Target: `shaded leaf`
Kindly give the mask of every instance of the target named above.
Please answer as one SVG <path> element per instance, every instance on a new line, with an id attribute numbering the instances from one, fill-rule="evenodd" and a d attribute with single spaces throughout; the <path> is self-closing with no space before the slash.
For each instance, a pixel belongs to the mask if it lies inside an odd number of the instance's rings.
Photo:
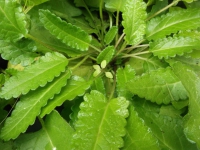
<path id="1" fill-rule="evenodd" d="M 159 69 L 155 71 L 150 71 L 152 72 L 144 74 L 141 76 L 137 76 L 132 80 L 131 80 L 127 86 L 130 91 L 134 94 L 138 95 L 138 96 L 159 104 L 164 103 L 164 104 L 168 104 L 173 101 L 176 101 L 183 100 L 187 99 L 187 92 L 181 82 L 176 76 L 171 69 L 172 68 L 168 68 L 164 69 Z"/>
<path id="2" fill-rule="evenodd" d="M 92 39 L 88 34 L 79 28 L 71 24 L 61 20 L 61 19 L 52 13 L 48 10 L 40 10 L 40 19 L 41 21 L 44 25 L 46 29 L 50 31 L 51 34 L 55 36 L 59 39 L 64 43 L 69 46 L 73 48 L 79 49 L 79 50 L 83 51 L 87 50 Z"/>
<path id="3" fill-rule="evenodd" d="M 198 39 L 194 39 L 187 37 L 180 37 L 176 38 L 177 37 L 173 38 L 167 38 L 163 39 L 150 43 L 150 47 L 149 51 L 153 53 L 154 55 L 159 57 L 160 58 L 176 57 L 174 56 L 178 55 L 184 55 L 182 54 L 191 52 L 194 49 L 198 49 L 200 46 L 200 41 Z"/>
<path id="4" fill-rule="evenodd" d="M 101 77 L 97 77 L 97 79 L 96 77 L 91 87 L 91 90 L 96 90 L 102 93 L 102 94 L 106 94 L 105 89 L 104 82 L 102 78 Z"/>
<path id="5" fill-rule="evenodd" d="M 124 28 L 125 38 L 128 44 L 134 45 L 141 41 L 143 38 L 144 33 L 145 35 L 145 31 L 146 25 L 145 20 L 147 15 L 145 9 L 146 11 L 146 3 L 142 0 L 127 0 L 123 14 L 122 13 L 123 19 L 122 24 Z"/>
<path id="6" fill-rule="evenodd" d="M 50 0 L 23 0 L 26 5 L 28 6 L 32 6 L 41 4 Z"/>
<path id="7" fill-rule="evenodd" d="M 123 146 L 123 141 L 121 137 L 125 135 L 125 132 L 124 127 L 126 123 L 125 119 L 128 115 L 128 111 L 127 108 L 129 103 L 127 102 L 125 98 L 120 97 L 112 99 L 109 102 L 104 95 L 97 91 L 93 91 L 89 94 L 84 95 L 84 102 L 80 104 L 80 109 L 81 109 L 78 114 L 78 120 L 75 125 L 75 133 L 73 136 L 73 145 L 72 149 L 84 149 L 82 150 L 89 149 L 118 149 Z"/>
<path id="8" fill-rule="evenodd" d="M 25 37 L 28 32 L 27 28 L 26 30 L 26 24 L 27 26 L 25 15 L 22 11 L 22 7 L 18 4 L 17 0 L 11 0 L 13 1 L 7 0 L 0 0 L 0 38 L 5 40 L 8 41 L 16 41 L 24 37 Z"/>
<path id="9" fill-rule="evenodd" d="M 0 95 L 2 98 L 9 99 L 12 97 L 17 97 L 21 94 L 27 94 L 30 90 L 34 90 L 40 86 L 44 86 L 49 82 L 53 80 L 53 78 L 60 75 L 60 73 L 64 71 L 67 64 L 68 64 L 68 60 L 62 55 L 59 53 L 47 53 L 45 56 L 41 57 L 39 61 L 36 63 L 28 67 L 22 71 L 17 73 L 16 76 L 14 76 L 10 77 L 1 90 Z"/>
<path id="10" fill-rule="evenodd" d="M 171 33 L 175 33 L 180 30 L 182 30 L 195 29 L 199 27 L 200 21 L 200 10 L 198 9 L 194 9 L 184 9 L 176 11 L 172 11 L 166 14 L 167 15 L 162 15 L 161 17 L 157 17 L 150 20 L 148 24 L 147 23 L 146 38 L 149 40 L 153 40 L 165 37 L 166 35 L 170 35 Z"/>
<path id="11" fill-rule="evenodd" d="M 61 89 L 66 83 L 67 78 L 69 78 L 70 73 L 69 71 L 65 73 L 64 73 L 59 77 L 55 78 L 55 80 L 50 83 L 49 83 L 44 87 L 42 87 L 37 90 L 29 92 L 27 95 L 21 97 L 19 102 L 17 103 L 15 108 L 12 113 L 11 117 L 7 118 L 4 126 L 1 131 L 0 137 L 4 140 L 6 140 L 15 139 L 20 133 L 25 132 L 29 125 L 33 124 L 37 115 L 39 115 L 42 106 L 46 105 L 46 104 L 48 100 L 54 97 L 54 95 L 59 93 Z"/>

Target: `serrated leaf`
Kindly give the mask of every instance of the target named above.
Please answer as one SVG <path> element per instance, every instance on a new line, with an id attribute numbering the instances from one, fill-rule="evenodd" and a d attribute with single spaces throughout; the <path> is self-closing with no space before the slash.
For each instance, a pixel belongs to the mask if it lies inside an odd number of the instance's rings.
<path id="1" fill-rule="evenodd" d="M 133 68 L 129 65 L 126 65 L 125 68 L 119 68 L 117 71 L 116 78 L 117 86 L 117 90 L 118 96 L 120 96 L 124 97 L 129 100 L 131 100 L 131 99 L 133 95 L 134 94 L 129 93 L 131 92 L 127 90 L 126 86 L 129 81 L 135 77 L 135 72 Z"/>
<path id="2" fill-rule="evenodd" d="M 136 44 L 142 40 L 145 33 L 146 24 L 145 21 L 147 15 L 146 10 L 146 3 L 142 0 L 127 0 L 123 14 L 122 13 L 123 19 L 122 24 L 124 28 L 124 32 L 126 35 L 125 34 L 125 39 L 127 42 L 127 44 L 135 45 Z"/>
<path id="3" fill-rule="evenodd" d="M 111 60 L 115 52 L 115 50 L 114 46 L 109 46 L 107 47 L 98 55 L 97 60 L 98 65 L 99 64 L 104 60 L 106 60 L 107 65 Z"/>
<path id="4" fill-rule="evenodd" d="M 185 118 L 184 129 L 184 131 L 187 137 L 191 142 L 195 142 L 198 146 L 200 149 L 200 136 L 199 138 L 200 132 L 200 127 L 199 129 L 200 121 L 200 117 L 199 119 L 200 111 L 200 79 L 198 75 L 190 68 L 186 65 L 183 64 L 179 62 L 176 63 L 172 65 L 172 66 L 175 73 L 180 79 L 182 82 L 188 93 L 189 97 L 189 112 Z"/>
<path id="5" fill-rule="evenodd" d="M 124 8 L 128 0 L 104 0 L 106 9 L 112 12 L 119 11 L 123 12 L 124 10 Z"/>
<path id="6" fill-rule="evenodd" d="M 45 115 L 50 113 L 56 107 L 62 105 L 64 101 L 68 100 L 72 100 L 73 99 L 77 96 L 82 96 L 85 92 L 90 86 L 91 83 L 86 81 L 82 78 L 77 76 L 72 76 L 68 83 L 65 87 L 63 87 L 60 94 L 55 96 L 53 100 L 48 101 L 48 106 L 47 104 L 44 108 L 43 106 L 40 116 L 40 117 L 44 117 Z"/>
<path id="7" fill-rule="evenodd" d="M 25 132 L 29 125 L 33 124 L 37 115 L 39 115 L 41 108 L 46 104 L 48 100 L 54 97 L 54 95 L 59 93 L 61 89 L 66 83 L 66 82 L 70 75 L 70 71 L 66 71 L 68 72 L 64 73 L 59 77 L 55 78 L 53 82 L 48 83 L 45 87 L 40 87 L 39 89 L 29 92 L 28 94 L 21 97 L 19 102 L 17 103 L 15 108 L 12 113 L 11 117 L 7 118 L 4 126 L 1 131 L 0 137 L 4 140 L 6 140 L 15 139 L 20 133 Z"/>
<path id="8" fill-rule="evenodd" d="M 49 82 L 53 80 L 53 78 L 60 75 L 60 73 L 64 71 L 66 66 L 68 63 L 68 61 L 62 54 L 58 53 L 46 53 L 46 55 L 40 58 L 40 60 L 36 63 L 28 67 L 22 71 L 17 73 L 15 76 L 10 77 L 4 85 L 5 86 L 1 89 L 0 96 L 2 98 L 9 99 L 12 97 L 16 98 L 17 97 L 22 94 L 27 94 L 30 90 L 34 90 L 40 86 L 44 86 Z"/>
<path id="9" fill-rule="evenodd" d="M 154 55 L 160 57 L 158 58 L 163 58 L 175 57 L 177 55 L 183 55 L 184 53 L 188 53 L 192 51 L 194 49 L 198 49 L 200 46 L 200 41 L 198 39 L 194 39 L 187 37 L 180 37 L 176 38 L 177 37 L 173 38 L 167 38 L 163 39 L 150 43 L 150 47 L 149 51 L 153 53 Z"/>
<path id="10" fill-rule="evenodd" d="M 92 39 L 88 34 L 81 29 L 69 23 L 67 23 L 52 13 L 48 10 L 40 10 L 39 15 L 40 13 L 40 20 L 44 25 L 47 30 L 49 30 L 50 33 L 55 36 L 59 39 L 64 43 L 69 46 L 73 48 L 80 49 L 78 50 L 84 51 L 88 50 L 89 45 Z"/>
<path id="11" fill-rule="evenodd" d="M 116 26 L 112 26 L 109 30 L 105 35 L 104 41 L 107 45 L 111 43 L 116 35 L 118 31 L 118 27 Z"/>
<path id="12" fill-rule="evenodd" d="M 43 150 L 48 147 L 49 149 L 53 150 L 53 148 L 61 149 L 66 150 L 70 150 L 69 145 L 73 131 L 73 130 L 65 120 L 61 117 L 57 111 L 53 111 L 50 115 L 49 114 L 45 120 L 44 125 L 42 129 L 38 131 L 33 133 L 25 134 L 16 139 L 16 144 L 20 150 L 24 150 L 31 149 L 36 150 L 38 149 Z M 59 124 L 59 128 L 58 126 Z"/>
<path id="13" fill-rule="evenodd" d="M 18 4 L 17 0 L 11 0 L 13 1 L 7 0 L 0 0 L 0 38 L 5 40 L 8 41 L 16 41 L 26 36 L 26 35 L 28 31 L 26 28 L 25 14 L 22 11 L 22 7 Z"/>
<path id="14" fill-rule="evenodd" d="M 7 42 L 3 40 L 0 40 L 0 45 L 1 45 L 0 49 L 1 57 L 6 60 L 8 60 L 14 65 L 21 64 L 22 66 L 26 66 L 31 64 L 37 56 L 39 55 L 33 52 L 37 49 L 37 48 L 34 42 L 27 40 L 19 41 L 15 43 L 11 42 Z"/>
<path id="15" fill-rule="evenodd" d="M 160 106 L 144 100 L 137 98 L 135 98 L 133 102 L 133 103 L 135 110 L 138 114 L 138 116 L 144 120 L 145 125 L 149 127 L 154 135 L 157 139 L 159 143 L 159 148 L 169 150 L 167 149 L 174 150 L 197 150 L 196 145 L 189 142 L 185 136 L 183 130 L 183 120 L 181 116 L 180 117 L 179 109 L 178 111 L 171 106 L 170 105 L 166 106 L 167 105 Z M 163 110 L 163 107 L 166 107 L 165 110 Z"/>
<path id="16" fill-rule="evenodd" d="M 149 40 L 154 40 L 165 37 L 166 35 L 170 35 L 171 33 L 175 33 L 180 30 L 184 30 L 195 29 L 199 27 L 200 21 L 200 10 L 198 9 L 194 9 L 184 9 L 176 11 L 172 11 L 166 14 L 167 15 L 162 15 L 161 17 L 157 17 L 150 20 L 148 24 L 147 23 L 146 38 Z"/>
<path id="17" fill-rule="evenodd" d="M 159 69 L 155 71 L 150 71 L 152 72 L 144 74 L 141 76 L 137 76 L 132 80 L 131 80 L 127 86 L 130 91 L 134 94 L 138 95 L 138 96 L 157 103 L 158 104 L 165 103 L 163 104 L 168 104 L 172 102 L 172 101 L 176 101 L 183 100 L 187 99 L 187 92 L 181 82 L 176 76 L 171 69 L 172 68 L 168 68 L 164 69 Z"/>
<path id="18" fill-rule="evenodd" d="M 131 149 L 136 150 L 148 150 L 146 149 L 153 150 L 160 150 L 158 141 L 151 130 L 145 123 L 143 119 L 139 117 L 137 112 L 135 111 L 133 106 L 131 105 L 129 108 L 129 116 L 127 119 L 126 131 L 127 131 L 126 135 L 124 138 L 124 148 L 123 146 L 122 150 L 129 150 Z"/>
<path id="19" fill-rule="evenodd" d="M 129 104 L 127 100 L 125 98 L 121 97 L 115 98 L 108 101 L 104 95 L 97 91 L 91 91 L 91 93 L 84 96 L 84 100 L 85 100 L 80 106 L 81 111 L 80 109 L 78 116 L 78 120 L 75 125 L 75 133 L 73 136 L 73 142 L 72 149 L 78 149 L 82 150 L 91 149 L 118 149 L 123 146 L 123 142 L 122 138 L 125 134 L 125 132 L 124 127 L 126 123 L 125 119 L 128 115 L 128 111 L 127 108 Z"/>

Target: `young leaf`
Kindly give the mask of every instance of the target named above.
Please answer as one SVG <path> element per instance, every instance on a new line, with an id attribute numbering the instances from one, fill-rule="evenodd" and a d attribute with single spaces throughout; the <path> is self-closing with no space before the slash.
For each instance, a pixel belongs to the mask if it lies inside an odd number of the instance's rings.
<path id="1" fill-rule="evenodd" d="M 123 12 L 124 10 L 124 6 L 125 8 L 126 2 L 129 0 L 104 0 L 106 9 L 112 12 L 118 11 L 119 13 L 119 11 Z"/>
<path id="2" fill-rule="evenodd" d="M 126 86 L 129 81 L 135 77 L 135 72 L 133 68 L 129 65 L 126 65 L 124 69 L 123 68 L 119 68 L 117 71 L 116 77 L 117 87 L 118 96 L 120 96 L 124 97 L 129 100 L 131 100 L 131 99 L 133 95 L 134 94 L 129 93 L 131 92 L 127 90 Z"/>
<path id="3" fill-rule="evenodd" d="M 39 62 L 27 67 L 27 68 L 22 71 L 17 73 L 16 76 L 14 76 L 10 77 L 1 90 L 0 95 L 0 97 L 7 99 L 9 99 L 12 97 L 16 98 L 17 97 L 21 94 L 25 94 L 29 92 L 30 90 L 34 90 L 40 86 L 45 86 L 47 82 L 48 82 L 52 81 L 55 76 L 59 76 L 61 72 L 65 70 L 66 65 L 68 64 L 68 60 L 62 55 L 59 53 L 47 53 L 46 55 L 40 58 Z"/>
<path id="4" fill-rule="evenodd" d="M 98 65 L 99 64 L 104 60 L 106 60 L 107 65 L 111 60 L 115 52 L 115 50 L 114 46 L 109 46 L 107 47 L 98 55 L 97 60 Z"/>
<path id="5" fill-rule="evenodd" d="M 22 11 L 22 7 L 18 4 L 17 0 L 11 0 L 13 1 L 7 0 L 0 0 L 0 38 L 5 40 L 8 41 L 16 41 L 24 37 L 25 37 L 28 32 L 28 31 L 26 28 L 27 23 L 26 23 L 25 19 L 25 15 Z"/>
<path id="6" fill-rule="evenodd" d="M 171 33 L 175 33 L 180 30 L 182 30 L 195 29 L 199 27 L 200 21 L 200 10 L 198 9 L 184 9 L 176 11 L 171 11 L 171 12 L 161 16 L 162 17 L 153 18 L 152 21 L 151 19 L 147 25 L 146 36 L 146 38 L 149 40 L 154 40 L 165 37 L 166 35 L 170 35 Z"/>
<path id="7" fill-rule="evenodd" d="M 124 33 L 126 34 L 125 39 L 126 40 L 128 44 L 134 45 L 141 41 L 143 38 L 143 36 L 145 33 L 146 24 L 145 21 L 147 14 L 145 10 L 146 10 L 146 3 L 142 0 L 127 0 L 124 11 L 122 17 L 123 15 L 123 22 L 122 22 L 124 29 Z"/>
<path id="8" fill-rule="evenodd" d="M 1 131 L 0 137 L 4 140 L 6 140 L 15 139 L 20 133 L 25 132 L 29 125 L 33 124 L 37 115 L 39 115 L 41 108 L 42 107 L 47 104 L 48 99 L 50 99 L 54 97 L 54 95 L 59 93 L 61 89 L 66 83 L 67 80 L 70 76 L 70 71 L 64 73 L 59 77 L 58 77 L 53 81 L 52 82 L 47 84 L 45 87 L 41 87 L 37 90 L 29 92 L 27 95 L 21 97 L 20 101 L 17 103 L 15 108 L 12 113 L 11 117 L 7 118 L 4 126 Z"/>
<path id="9" fill-rule="evenodd" d="M 72 149 L 88 150 L 93 149 L 118 149 L 123 146 L 123 141 L 121 137 L 125 135 L 125 132 L 124 127 L 126 123 L 125 119 L 128 115 L 128 111 L 127 108 L 129 103 L 127 102 L 125 98 L 120 97 L 112 99 L 109 102 L 104 95 L 97 91 L 93 91 L 89 94 L 84 95 L 84 102 L 80 105 L 80 109 L 81 109 L 78 114 L 78 120 L 75 125 L 76 132 L 73 136 L 73 142 Z"/>
<path id="10" fill-rule="evenodd" d="M 200 132 L 200 127 L 199 129 L 200 121 L 200 117 L 199 119 L 200 113 L 200 79 L 198 75 L 192 70 L 187 66 L 179 62 L 176 63 L 172 65 L 172 66 L 175 73 L 180 79 L 182 82 L 188 93 L 189 97 L 189 112 L 185 118 L 184 131 L 187 137 L 191 142 L 195 142 L 198 146 L 200 149 L 200 136 L 199 138 Z"/>
<path id="11" fill-rule="evenodd" d="M 138 95 L 138 96 L 157 103 L 158 104 L 165 103 L 163 104 L 168 104 L 173 101 L 183 100 L 187 99 L 187 92 L 181 82 L 176 76 L 170 68 L 165 68 L 167 69 L 159 69 L 155 71 L 151 71 L 150 73 L 143 74 L 142 76 L 138 76 L 131 80 L 127 86 L 130 91 L 134 94 Z"/>
<path id="12" fill-rule="evenodd" d="M 197 39 L 186 37 L 175 37 L 173 38 L 167 38 L 163 39 L 150 43 L 150 47 L 149 51 L 153 53 L 154 55 L 160 57 L 158 58 L 162 58 L 175 57 L 177 55 L 183 55 L 184 53 L 188 53 L 192 51 L 194 49 L 198 49 L 200 46 L 200 41 Z"/>
<path id="13" fill-rule="evenodd" d="M 34 42 L 27 40 L 19 41 L 15 43 L 11 42 L 7 42 L 3 40 L 0 40 L 0 45 L 1 45 L 0 49 L 1 57 L 6 60 L 8 60 L 14 65 L 21 64 L 22 66 L 26 66 L 31 64 L 37 56 L 39 55 L 33 52 L 37 49 Z"/>
<path id="14" fill-rule="evenodd" d="M 88 50 L 89 45 L 92 39 L 88 34 L 79 28 L 71 24 L 61 20 L 61 19 L 52 13 L 48 10 L 40 10 L 40 20 L 44 25 L 46 29 L 50 31 L 51 34 L 55 36 L 62 41 L 62 42 L 71 47 L 74 48 L 78 49 L 82 51 Z"/>
<path id="15" fill-rule="evenodd" d="M 188 141 L 184 134 L 183 129 L 183 120 L 181 116 L 180 118 L 180 112 L 175 109 L 171 106 L 160 106 L 141 99 L 135 98 L 133 102 L 133 103 L 135 110 L 138 114 L 138 116 L 144 120 L 144 124 L 149 127 L 154 135 L 157 139 L 159 143 L 159 148 L 165 150 L 163 149 L 169 150 L 167 149 L 176 150 L 197 150 L 196 145 Z M 162 108 L 165 107 L 167 108 Z"/>
<path id="16" fill-rule="evenodd" d="M 106 34 L 104 40 L 104 42 L 108 45 L 112 42 L 118 31 L 118 27 L 116 26 L 112 26 Z"/>
<path id="17" fill-rule="evenodd" d="M 126 135 L 124 138 L 124 147 L 121 149 L 126 150 L 134 149 L 137 150 L 145 150 L 149 149 L 154 150 L 160 150 L 158 141 L 153 134 L 152 130 L 146 125 L 143 119 L 139 117 L 137 112 L 135 111 L 133 106 L 131 105 L 130 104 L 129 111 L 129 116 L 127 119 L 126 131 L 127 131 Z"/>
<path id="18" fill-rule="evenodd" d="M 82 96 L 85 92 L 90 86 L 91 83 L 90 82 L 86 82 L 83 78 L 76 76 L 72 76 L 65 87 L 63 87 L 60 94 L 55 96 L 54 99 L 48 101 L 48 106 L 47 104 L 44 108 L 43 106 L 40 116 L 40 117 L 44 117 L 45 115 L 50 113 L 56 106 L 58 106 L 62 105 L 64 101 L 68 100 L 72 100 L 77 96 Z"/>

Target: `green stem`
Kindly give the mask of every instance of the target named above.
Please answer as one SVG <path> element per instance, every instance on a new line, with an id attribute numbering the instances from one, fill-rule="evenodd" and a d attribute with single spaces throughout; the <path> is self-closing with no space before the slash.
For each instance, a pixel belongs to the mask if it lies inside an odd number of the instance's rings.
<path id="1" fill-rule="evenodd" d="M 160 10 L 146 19 L 146 21 L 147 21 L 161 13 L 169 8 L 180 1 L 181 0 L 176 0 L 174 1 L 170 4 Z"/>
<path id="2" fill-rule="evenodd" d="M 119 11 L 117 11 L 116 18 L 116 25 L 118 28 L 119 22 Z M 115 38 L 116 44 L 118 40 L 118 33 Z"/>
<path id="3" fill-rule="evenodd" d="M 87 56 L 83 58 L 80 62 L 70 69 L 73 70 L 75 69 L 84 63 L 89 57 L 89 55 L 87 55 Z"/>
<path id="4" fill-rule="evenodd" d="M 115 45 L 115 48 L 117 48 L 117 47 L 122 40 L 125 35 L 125 33 L 123 33 L 118 40 Z"/>
<path id="5" fill-rule="evenodd" d="M 146 51 L 137 53 L 132 54 L 128 54 L 121 57 L 123 58 L 132 57 L 138 56 L 136 55 L 141 55 L 150 53 L 150 51 Z"/>
<path id="6" fill-rule="evenodd" d="M 110 95 L 109 96 L 109 100 L 111 100 L 112 99 L 115 92 L 116 86 L 116 76 L 114 74 L 114 79 L 113 84 Z"/>
<path id="7" fill-rule="evenodd" d="M 101 21 L 101 43 L 103 46 L 104 40 L 104 24 L 103 11 L 103 0 L 101 0 L 99 6 L 99 13 Z"/>

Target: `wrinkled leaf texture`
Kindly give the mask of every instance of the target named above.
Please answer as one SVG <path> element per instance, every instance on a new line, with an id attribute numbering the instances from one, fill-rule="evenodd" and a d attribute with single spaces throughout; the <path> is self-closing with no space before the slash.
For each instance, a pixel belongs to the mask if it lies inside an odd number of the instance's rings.
<path id="1" fill-rule="evenodd" d="M 21 95 L 27 94 L 30 90 L 34 90 L 40 86 L 45 86 L 47 82 L 48 82 L 52 81 L 54 77 L 59 76 L 61 72 L 65 71 L 65 68 L 68 63 L 68 61 L 62 54 L 58 53 L 54 52 L 56 53 L 46 53 L 46 55 L 41 57 L 38 62 L 30 66 L 29 66 L 22 71 L 17 73 L 16 75 L 11 77 L 5 82 L 4 86 L 1 90 L 0 95 L 1 98 L 9 99 L 12 97 L 16 98 L 20 95 L 23 94 Z"/>
<path id="2" fill-rule="evenodd" d="M 39 89 L 32 91 L 25 95 L 21 97 L 19 102 L 17 103 L 15 108 L 12 113 L 11 117 L 7 118 L 4 127 L 2 128 L 0 137 L 4 140 L 6 140 L 15 139 L 20 133 L 25 132 L 29 125 L 33 124 L 35 120 L 37 115 L 39 115 L 41 108 L 42 107 L 47 104 L 48 100 L 54 97 L 54 95 L 59 93 L 61 89 L 66 83 L 67 79 L 71 76 L 69 71 L 65 73 L 64 73 L 59 77 L 55 78 L 55 80 L 49 83 L 44 87 L 40 87 Z"/>
<path id="3" fill-rule="evenodd" d="M 75 48 L 79 50 L 84 51 L 88 50 L 89 46 L 90 43 L 92 39 L 91 36 L 81 29 L 73 25 L 62 20 L 54 14 L 52 13 L 48 10 L 40 10 L 39 15 L 40 13 L 40 20 L 44 25 L 47 30 L 49 30 L 50 33 L 55 36 L 59 39 L 64 43 L 69 46 L 73 48 Z"/>
<path id="4" fill-rule="evenodd" d="M 128 116 L 128 112 L 127 108 L 129 104 L 127 100 L 125 98 L 121 97 L 115 98 L 108 101 L 104 95 L 97 91 L 91 91 L 91 93 L 84 96 L 84 102 L 80 104 L 80 109 L 81 109 L 78 114 L 78 120 L 75 125 L 75 133 L 73 136 L 73 142 L 72 149 L 84 149 L 82 150 L 89 149 L 118 149 L 123 146 L 123 141 L 121 137 L 125 135 L 125 131 L 124 127 L 126 123 L 126 122 L 125 118 Z"/>

